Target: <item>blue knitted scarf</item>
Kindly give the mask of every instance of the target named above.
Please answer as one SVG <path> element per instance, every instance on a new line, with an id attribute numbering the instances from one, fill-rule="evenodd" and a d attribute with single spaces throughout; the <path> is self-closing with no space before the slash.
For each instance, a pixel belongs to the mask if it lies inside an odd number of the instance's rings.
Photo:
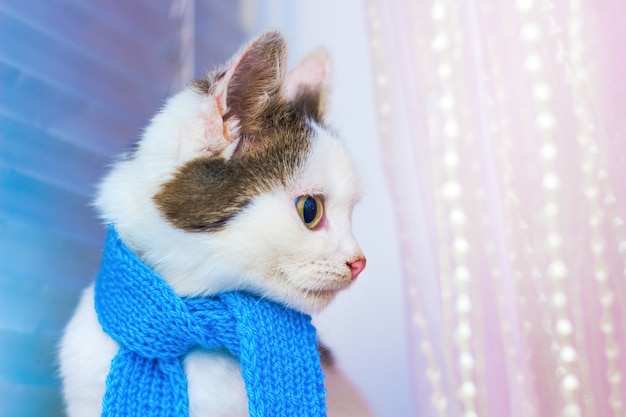
<path id="1" fill-rule="evenodd" d="M 189 415 L 188 406 L 187 379 L 182 366 L 182 358 L 193 346 L 201 346 L 207 349 L 226 349 L 239 359 L 248 397 L 250 417 L 286 417 L 290 416 L 319 417 L 326 415 L 325 393 L 315 330 L 309 316 L 276 303 L 239 292 L 222 293 L 212 297 L 184 298 L 177 296 L 164 280 L 138 259 L 119 237 L 113 227 L 109 227 L 102 263 L 95 284 L 95 306 L 101 326 L 121 347 L 112 361 L 104 395 L 102 416 L 113 417 L 185 417 Z"/>

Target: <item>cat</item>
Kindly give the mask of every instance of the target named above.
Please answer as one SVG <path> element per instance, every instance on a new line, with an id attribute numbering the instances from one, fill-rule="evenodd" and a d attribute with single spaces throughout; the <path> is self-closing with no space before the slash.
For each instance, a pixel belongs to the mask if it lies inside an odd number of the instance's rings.
<path id="1" fill-rule="evenodd" d="M 365 258 L 352 233 L 351 215 L 360 197 L 359 179 L 345 148 L 323 121 L 328 90 L 329 60 L 326 51 L 316 50 L 286 72 L 286 41 L 278 31 L 261 34 L 238 53 L 224 68 L 214 70 L 169 99 L 163 109 L 155 116 L 134 148 L 117 161 L 100 185 L 95 204 L 105 224 L 113 224 L 125 243 L 181 296 L 202 296 L 230 290 L 244 290 L 269 298 L 306 313 L 316 312 L 328 305 L 337 293 L 351 285 L 365 266 Z M 59 355 L 64 398 L 69 417 L 95 417 L 100 415 L 106 377 L 118 346 L 101 328 L 94 307 L 93 284 L 86 289 L 63 335 Z M 237 360 L 228 354 L 194 349 L 183 360 L 188 383 L 190 417 L 248 417 L 246 393 Z M 323 359 L 329 417 L 371 415 L 358 392 L 331 362 Z"/>

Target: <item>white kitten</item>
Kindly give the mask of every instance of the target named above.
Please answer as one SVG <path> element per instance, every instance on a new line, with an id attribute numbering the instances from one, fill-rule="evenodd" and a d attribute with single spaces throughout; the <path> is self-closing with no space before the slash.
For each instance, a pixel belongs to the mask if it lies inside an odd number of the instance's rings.
<path id="1" fill-rule="evenodd" d="M 285 75 L 286 45 L 280 34 L 272 32 L 260 36 L 240 52 L 225 70 L 214 71 L 170 99 L 162 110 L 152 121 L 135 150 L 117 163 L 102 183 L 96 203 L 106 224 L 114 224 L 121 238 L 181 296 L 207 295 L 234 289 L 248 290 L 308 313 L 324 308 L 338 292 L 351 284 L 365 265 L 365 259 L 351 231 L 351 212 L 359 197 L 358 179 L 344 148 L 324 125 L 323 116 L 329 60 L 323 52 L 312 53 Z M 101 330 L 94 307 L 93 285 L 86 289 L 62 340 L 60 358 L 64 397 L 70 417 L 99 417 L 110 363 L 119 346 Z M 230 355 L 197 349 L 185 357 L 191 417 L 248 416 L 246 394 L 237 360 Z M 329 416 L 368 416 L 367 407 L 351 385 L 329 361 L 325 361 Z"/>

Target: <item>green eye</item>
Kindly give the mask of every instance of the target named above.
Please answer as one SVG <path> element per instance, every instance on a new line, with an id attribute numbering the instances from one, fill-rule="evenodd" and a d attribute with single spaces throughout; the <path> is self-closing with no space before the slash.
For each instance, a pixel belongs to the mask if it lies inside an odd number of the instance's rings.
<path id="1" fill-rule="evenodd" d="M 296 208 L 301 219 L 308 229 L 314 229 L 321 221 L 323 214 L 323 205 L 321 200 L 319 197 L 310 195 L 304 195 L 297 198 L 295 202 Z"/>

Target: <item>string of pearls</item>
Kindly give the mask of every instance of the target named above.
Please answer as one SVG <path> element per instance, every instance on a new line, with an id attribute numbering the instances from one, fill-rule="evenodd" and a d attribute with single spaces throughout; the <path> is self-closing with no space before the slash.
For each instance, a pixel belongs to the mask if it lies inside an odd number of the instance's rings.
<path id="1" fill-rule="evenodd" d="M 530 417 L 538 415 L 537 399 L 532 388 L 532 376 L 529 370 L 533 352 L 530 333 L 536 330 L 529 319 L 536 313 L 536 307 L 530 306 L 525 294 L 530 293 L 538 293 L 540 299 L 546 299 L 542 289 L 536 282 L 540 277 L 536 264 L 529 231 L 528 210 L 524 210 L 515 183 L 519 178 L 514 162 L 520 158 L 519 149 L 513 146 L 511 123 L 506 109 L 512 107 L 509 101 L 515 97 L 515 91 L 508 88 L 503 80 L 503 71 L 502 48 L 497 39 L 486 37 L 484 44 L 487 58 L 484 66 L 488 82 L 481 86 L 490 93 L 485 103 L 487 111 L 493 121 L 487 128 L 487 136 L 494 154 L 494 165 L 499 174 L 502 196 L 507 266 L 500 270 L 495 259 L 488 264 L 494 265 L 490 272 L 495 288 L 506 285 L 505 279 L 512 284 L 514 293 L 505 297 L 502 289 L 496 297 L 500 321 L 500 327 L 509 379 L 512 407 L 521 415 Z M 485 22 L 493 18 L 494 10 L 484 3 L 479 9 Z M 502 20 L 509 21 L 511 16 L 499 15 Z M 519 38 L 523 39 L 527 35 L 522 31 Z M 509 305 L 511 300 L 518 301 L 514 306 Z M 528 348 L 519 350 L 518 346 L 524 345 Z"/>
<path id="2" fill-rule="evenodd" d="M 430 22 L 416 21 L 416 26 L 432 27 L 432 32 L 423 32 L 430 40 L 429 49 L 421 52 L 427 59 L 428 65 L 434 66 L 436 73 L 432 80 L 431 92 L 436 92 L 435 105 L 428 111 L 429 140 L 431 155 L 441 154 L 441 160 L 434 160 L 432 165 L 433 181 L 440 189 L 435 189 L 434 196 L 438 225 L 439 273 L 441 288 L 441 299 L 444 312 L 444 324 L 453 329 L 452 339 L 456 347 L 457 360 L 448 364 L 458 363 L 458 368 L 448 370 L 452 381 L 457 381 L 457 395 L 462 405 L 463 417 L 477 417 L 479 410 L 479 401 L 486 404 L 484 383 L 479 391 L 476 381 L 477 375 L 484 365 L 474 353 L 474 349 L 481 339 L 477 334 L 478 328 L 472 324 L 472 313 L 476 308 L 471 292 L 472 268 L 469 259 L 470 243 L 467 237 L 470 233 L 469 215 L 466 211 L 471 204 L 471 196 L 464 196 L 463 175 L 471 174 L 472 167 L 460 158 L 462 147 L 467 145 L 468 137 L 463 135 L 469 131 L 465 109 L 462 85 L 463 81 L 456 69 L 462 68 L 463 36 L 458 3 L 453 1 L 436 0 L 430 11 Z M 481 415 L 487 415 L 487 409 L 483 405 Z M 448 238 L 452 245 L 448 248 L 446 242 Z M 447 357 L 452 356 L 453 352 L 448 352 Z M 478 397 L 482 395 L 482 402 Z"/>
<path id="3" fill-rule="evenodd" d="M 492 84 L 479 87 L 493 90 L 495 99 L 488 112 L 500 121 L 488 128 L 493 150 L 500 162 L 508 262 L 503 271 L 495 267 L 490 273 L 494 287 L 498 287 L 497 302 L 501 336 L 505 349 L 507 370 L 516 386 L 509 395 L 525 400 L 522 416 L 542 415 L 558 404 L 560 416 L 597 415 L 605 400 L 616 415 L 623 415 L 619 342 L 614 318 L 619 307 L 626 319 L 625 281 L 613 275 L 616 264 L 610 253 L 614 249 L 626 261 L 626 242 L 623 219 L 617 213 L 615 191 L 603 142 L 609 139 L 599 124 L 591 80 L 594 59 L 585 44 L 591 33 L 581 31 L 585 19 L 582 0 L 569 0 L 566 31 L 559 26 L 554 4 L 548 0 L 517 0 L 507 23 L 519 22 L 519 40 L 525 54 L 521 84 L 529 83 L 533 102 L 525 109 L 535 113 L 534 133 L 523 139 L 523 132 L 513 132 L 506 111 L 498 112 L 499 103 L 505 102 L 507 91 L 516 89 L 503 81 L 496 43 L 485 40 L 491 64 L 486 66 Z M 420 349 L 427 363 L 426 377 L 433 388 L 432 402 L 439 415 L 460 415 L 459 404 L 446 400 L 442 371 L 455 388 L 465 417 L 485 416 L 488 410 L 482 382 L 484 357 L 481 342 L 480 306 L 473 291 L 478 277 L 473 276 L 481 244 L 472 233 L 484 234 L 489 221 L 475 215 L 483 197 L 467 198 L 478 169 L 461 159 L 472 127 L 468 117 L 468 92 L 457 73 L 465 49 L 460 16 L 463 6 L 449 0 L 435 0 L 427 16 L 421 2 L 411 2 L 412 40 L 416 49 L 410 54 L 414 68 L 435 67 L 415 76 L 426 78 L 430 106 L 427 110 L 429 155 L 433 155 L 431 170 L 438 241 L 437 250 L 443 324 L 442 339 L 444 362 L 440 368 L 418 294 L 416 273 L 409 263 L 403 266 L 409 283 L 409 302 L 413 311 L 413 324 L 421 336 Z M 552 52 L 565 72 L 576 118 L 576 142 L 580 149 L 580 172 L 584 187 L 583 203 L 589 214 L 589 247 L 581 270 L 565 234 L 566 205 L 578 186 L 566 181 L 571 165 L 561 144 L 568 131 L 559 83 L 553 81 Z M 376 0 L 368 1 L 383 156 L 388 167 L 393 163 L 387 149 L 392 148 L 391 100 L 382 35 L 380 10 Z M 606 380 L 611 389 L 607 399 L 595 398 L 594 376 L 597 371 L 579 357 L 591 357 L 589 338 L 596 334 L 584 320 L 584 289 L 589 288 L 587 266 L 595 280 L 600 316 L 600 330 L 605 342 Z M 513 146 L 512 137 L 525 140 L 525 147 L 533 147 L 532 160 L 541 174 L 541 192 L 520 196 L 515 182 L 524 183 L 530 174 L 514 169 L 519 145 Z M 518 305 L 512 308 L 506 304 L 512 293 L 502 294 L 503 276 L 513 276 Z M 554 377 L 547 372 L 532 379 L 531 371 L 557 368 Z M 522 340 L 515 329 L 518 312 L 522 327 Z M 486 242 L 486 255 L 493 257 L 493 243 Z M 408 237 L 401 233 L 402 247 L 410 247 Z M 397 207 L 402 223 L 411 220 Z M 546 344 L 553 348 L 549 353 L 541 350 Z M 540 216 L 532 209 L 543 206 Z M 546 230 L 540 237 L 532 232 Z M 405 252 L 405 262 L 412 256 Z"/>
<path id="4" fill-rule="evenodd" d="M 455 280 L 466 286 L 470 279 L 469 268 L 458 264 L 454 270 L 449 259 L 452 248 L 448 246 L 445 238 L 448 234 L 448 230 L 452 216 L 456 219 L 456 223 L 461 227 L 465 224 L 467 216 L 460 209 L 448 215 L 447 200 L 456 199 L 461 195 L 461 185 L 453 180 L 445 181 L 439 161 L 432 158 L 425 163 L 430 162 L 431 167 L 429 171 L 432 176 L 432 193 L 436 232 L 439 237 L 436 248 L 441 308 L 442 325 L 440 330 L 442 351 L 444 359 L 443 366 L 450 389 L 457 391 L 456 395 L 474 397 L 476 391 L 475 384 L 470 381 L 459 388 L 455 386 L 460 368 L 463 373 L 473 372 L 476 365 L 474 355 L 469 352 L 455 352 L 453 340 L 458 336 L 460 340 L 470 341 L 471 328 L 466 321 L 456 324 L 453 298 Z M 428 84 L 427 89 L 431 103 L 435 101 L 435 109 L 427 112 L 427 136 L 429 144 L 429 155 L 442 155 L 437 138 L 441 137 L 441 122 L 435 118 L 440 109 L 450 113 L 455 106 L 455 98 L 451 85 L 447 94 L 436 95 L 433 91 L 438 91 L 440 80 L 449 77 L 452 70 L 450 62 L 444 62 L 438 66 L 435 80 L 431 79 L 433 75 L 431 68 L 424 69 L 419 57 L 427 57 L 427 65 L 432 66 L 432 55 L 440 53 L 448 49 L 450 40 L 447 33 L 429 30 L 431 24 L 441 23 L 445 16 L 445 6 L 437 1 L 429 13 L 425 13 L 420 2 L 413 2 L 410 8 L 410 20 L 414 30 L 410 46 L 415 48 L 411 55 L 411 67 L 417 70 L 416 76 Z M 458 402 L 451 401 L 447 403 L 439 402 L 441 406 L 446 405 L 447 410 L 441 407 L 440 412 L 456 415 L 460 414 Z M 448 166 L 452 168 L 458 164 L 458 153 L 451 150 L 443 158 Z M 447 134 L 453 136 L 458 135 L 458 126 L 451 120 L 447 125 Z M 466 247 L 460 239 L 457 247 L 462 250 Z M 447 397 L 453 399 L 454 393 Z"/>
<path id="5" fill-rule="evenodd" d="M 393 179 L 393 163 L 390 150 L 394 148 L 391 139 L 391 114 L 392 106 L 387 65 L 388 59 L 385 55 L 382 30 L 382 21 L 380 11 L 376 0 L 369 0 L 367 6 L 369 24 L 371 48 L 375 79 L 375 87 L 378 104 L 378 125 L 384 164 Z M 404 262 L 403 267 L 409 286 L 409 305 L 413 312 L 412 323 L 417 328 L 420 340 L 420 349 L 426 360 L 427 365 L 426 376 L 433 390 L 431 402 L 438 415 L 444 417 L 448 415 L 447 411 L 448 403 L 441 382 L 441 371 L 434 353 L 429 330 L 423 312 L 421 303 L 415 283 L 418 279 L 417 272 L 413 266 L 412 261 L 413 255 L 406 249 L 410 247 L 407 235 L 400 233 L 401 244 Z M 403 219 L 405 213 L 400 212 L 399 208 L 403 205 L 399 203 L 395 205 L 398 214 Z M 397 192 L 394 188 L 396 203 L 400 200 Z"/>
<path id="6" fill-rule="evenodd" d="M 604 230 L 613 226 L 617 234 L 623 234 L 621 220 L 615 213 L 615 199 L 611 182 L 606 165 L 606 158 L 596 142 L 607 137 L 594 120 L 592 104 L 596 101 L 591 93 L 590 78 L 595 72 L 590 66 L 593 61 L 586 49 L 582 38 L 583 18 L 583 5 L 581 0 L 570 0 L 569 8 L 570 12 L 568 21 L 569 51 L 567 65 L 571 75 L 570 79 L 575 113 L 578 127 L 577 141 L 582 151 L 583 160 L 580 166 L 584 180 L 584 192 L 591 215 L 589 222 L 591 236 L 590 245 L 592 272 L 598 287 L 599 303 L 601 308 L 600 329 L 605 338 L 606 378 L 610 388 L 608 403 L 615 415 L 622 415 L 624 406 L 620 395 L 622 375 L 619 365 L 619 348 L 615 335 L 615 325 L 613 317 L 615 294 L 609 284 L 609 267 L 607 263 L 608 240 L 604 235 Z M 589 415 L 595 414 L 594 410 L 589 410 Z M 612 225 L 607 225 L 613 217 Z"/>
<path id="7" fill-rule="evenodd" d="M 550 0 L 543 0 L 540 5 L 531 0 L 518 0 L 517 5 L 522 17 L 522 36 L 525 41 L 527 56 L 525 62 L 525 67 L 532 84 L 537 114 L 535 126 L 541 142 L 539 152 L 544 174 L 542 182 L 546 201 L 544 222 L 547 233 L 546 239 L 550 253 L 550 259 L 547 275 L 552 288 L 552 311 L 555 317 L 549 327 L 558 342 L 552 346 L 557 358 L 557 376 L 560 380 L 560 394 L 564 405 L 561 411 L 562 417 L 577 417 L 581 415 L 580 400 L 581 396 L 579 392 L 581 381 L 577 350 L 574 341 L 574 327 L 570 314 L 570 304 L 573 300 L 568 297 L 568 292 L 575 284 L 571 266 L 567 263 L 563 246 L 563 240 L 559 218 L 559 212 L 562 208 L 559 204 L 564 198 L 562 175 L 559 174 L 558 124 L 553 97 L 554 88 L 544 74 L 542 68 L 547 57 L 542 52 L 544 42 L 555 42 L 557 51 L 557 60 L 563 52 L 562 41 L 557 37 L 561 30 L 553 16 L 548 19 L 548 28 L 543 27 L 536 17 L 542 10 L 547 17 L 554 6 Z M 533 10 L 538 6 L 541 10 Z"/>

